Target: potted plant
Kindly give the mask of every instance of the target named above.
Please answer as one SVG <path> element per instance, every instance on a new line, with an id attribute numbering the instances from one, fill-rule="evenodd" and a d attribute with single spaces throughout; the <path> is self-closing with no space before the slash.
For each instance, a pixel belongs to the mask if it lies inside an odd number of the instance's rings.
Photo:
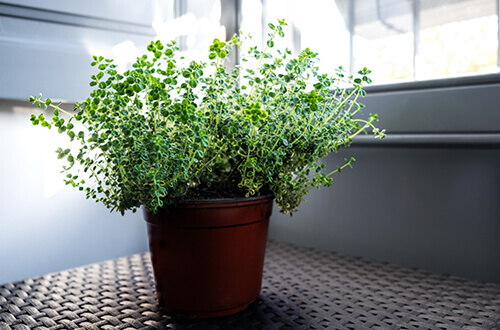
<path id="1" fill-rule="evenodd" d="M 335 169 L 327 171 L 321 159 L 340 148 L 349 146 L 355 136 L 370 127 L 378 138 L 385 135 L 374 126 L 377 116 L 359 117 L 363 106 L 357 99 L 365 95 L 363 85 L 371 82 L 367 68 L 362 69 L 357 77 L 349 76 L 340 68 L 332 75 L 319 73 L 317 54 L 307 48 L 295 58 L 288 49 L 273 51 L 276 38 L 284 36 L 285 20 L 279 20 L 277 24 L 269 24 L 270 32 L 264 51 L 252 46 L 242 59 L 242 65 L 229 70 L 224 66 L 229 53 L 243 42 L 237 35 L 225 43 L 215 38 L 209 50 L 207 61 L 186 61 L 180 56 L 174 41 L 165 45 L 158 41 L 149 43 L 148 53 L 138 58 L 129 70 L 119 73 L 112 59 L 94 56 L 91 65 L 99 69 L 89 84 L 94 88 L 87 100 L 76 104 L 74 112 L 65 111 L 48 99 L 37 96 L 29 99 L 41 108 L 54 110 L 50 120 L 42 114 L 30 116 L 33 124 L 56 129 L 75 143 L 75 149 L 57 149 L 58 157 L 68 161 L 63 170 L 67 175 L 65 183 L 85 192 L 87 197 L 102 203 L 112 211 L 135 211 L 142 207 L 147 222 L 158 298 L 161 306 L 168 312 L 183 312 L 195 317 L 214 317 L 231 314 L 244 309 L 257 298 L 260 289 L 268 223 L 274 198 L 281 212 L 294 213 L 310 189 L 332 185 L 332 174 L 352 166 L 353 158 L 347 159 Z"/>

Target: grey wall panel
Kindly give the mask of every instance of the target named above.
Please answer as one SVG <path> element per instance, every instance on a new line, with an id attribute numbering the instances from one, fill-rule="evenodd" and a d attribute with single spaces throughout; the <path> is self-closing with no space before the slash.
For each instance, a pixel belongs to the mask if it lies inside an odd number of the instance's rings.
<path id="1" fill-rule="evenodd" d="M 30 113 L 34 112 L 34 107 L 26 102 L 0 100 L 0 284 L 104 260 L 146 251 L 147 247 L 147 235 L 145 223 L 140 213 L 128 214 L 124 217 L 117 213 L 110 214 L 105 207 L 85 198 L 85 194 L 63 184 L 63 176 L 59 173 L 62 163 L 56 159 L 55 148 L 65 145 L 67 138 L 64 134 L 59 135 L 39 127 L 33 127 L 29 121 Z"/>
<path id="2" fill-rule="evenodd" d="M 8 0 L 0 2 L 0 160 L 0 283 L 8 282 L 147 250 L 147 235 L 144 221 L 140 213 L 126 215 L 110 214 L 104 206 L 85 199 L 84 193 L 65 186 L 59 173 L 61 164 L 55 157 L 56 147 L 65 146 L 67 136 L 55 134 L 39 127 L 33 128 L 29 120 L 30 114 L 37 111 L 27 101 L 30 95 L 43 93 L 45 97 L 73 101 L 78 101 L 88 96 L 90 76 L 97 71 L 89 65 L 93 55 L 112 57 L 122 70 L 146 49 L 146 45 L 150 40 L 160 38 L 157 34 L 170 39 L 171 20 L 176 17 L 173 0 L 141 0 L 140 5 L 135 0 L 90 0 L 81 2 L 60 0 Z M 195 9 L 205 14 L 213 2 Z M 73 104 L 65 104 L 64 109 L 71 110 Z"/>
<path id="3" fill-rule="evenodd" d="M 173 15 L 166 1 L 145 0 L 138 7 L 135 1 L 106 1 L 92 0 L 81 2 L 54 0 L 40 1 L 32 0 L 0 1 L 0 150 L 0 283 L 7 282 L 147 250 L 147 233 L 141 214 L 129 214 L 124 217 L 118 214 L 111 214 L 102 206 L 84 198 L 84 194 L 65 186 L 59 173 L 61 163 L 56 160 L 54 151 L 59 146 L 64 146 L 67 137 L 30 125 L 29 116 L 36 110 L 27 101 L 29 96 L 40 93 L 47 97 L 74 101 L 86 98 L 89 92 L 90 75 L 97 73 L 90 65 L 93 54 L 118 59 L 124 70 L 127 61 L 135 59 L 133 48 L 115 48 L 126 43 L 142 50 L 155 34 L 151 24 L 155 18 L 159 22 Z M 64 108 L 71 110 L 73 105 L 69 104 Z"/>
<path id="4" fill-rule="evenodd" d="M 335 159 L 353 156 L 357 159 L 353 170 L 344 171 L 335 178 L 333 187 L 311 192 L 297 214 L 292 218 L 276 213 L 271 220 L 270 238 L 413 267 L 419 267 L 433 271 L 500 283 L 500 180 L 500 109 L 498 105 L 500 86 L 498 75 L 462 79 L 412 83 L 389 86 L 375 86 L 368 89 L 368 96 L 361 101 L 366 105 L 365 113 L 378 113 L 380 117 L 379 127 L 387 129 L 388 137 L 383 142 L 366 135 L 356 138 L 352 148 L 328 157 L 325 161 L 335 169 Z"/>
<path id="5" fill-rule="evenodd" d="M 499 93 L 500 83 L 490 83 L 482 85 L 464 86 L 450 88 L 437 86 L 431 89 L 404 90 L 393 92 L 377 92 L 378 89 L 368 90 L 368 96 L 361 101 L 366 105 L 366 113 L 378 113 L 380 118 L 379 127 L 386 128 L 389 133 L 399 134 L 404 133 L 453 133 L 462 132 L 466 133 L 491 132 L 500 133 L 500 110 L 499 105 L 500 97 Z"/>
<path id="6" fill-rule="evenodd" d="M 311 192 L 297 214 L 291 218 L 275 212 L 271 220 L 270 238 L 377 260 L 389 262 L 487 281 L 500 282 L 500 184 L 500 149 L 446 148 L 379 148 L 371 146 L 367 148 L 351 147 L 327 158 L 325 163 L 334 168 L 345 157 L 354 156 L 357 160 L 352 170 L 346 170 L 336 176 L 332 187 Z"/>
<path id="7" fill-rule="evenodd" d="M 26 0 L 18 2 L 0 2 L 0 9 L 0 86 L 0 98 L 11 99 L 27 99 L 30 95 L 40 93 L 53 98 L 74 101 L 85 99 L 89 92 L 90 75 L 97 73 L 96 69 L 89 66 L 93 55 L 114 58 L 118 64 L 124 64 L 119 70 L 126 70 L 126 64 L 134 60 L 137 55 L 144 53 L 147 43 L 155 38 L 156 33 L 152 26 L 152 19 L 163 22 L 163 17 L 171 13 L 164 1 L 144 1 L 143 5 L 137 7 L 134 1 L 93 1 L 82 3 L 54 0 L 43 2 Z"/>
<path id="8" fill-rule="evenodd" d="M 120 22 L 125 24 L 139 26 L 150 26 L 151 22 L 155 15 L 162 14 L 154 9 L 161 7 L 165 8 L 169 2 L 168 0 L 142 0 L 139 7 L 136 1 L 124 0 L 87 0 L 83 2 L 58 0 L 1 0 L 0 6 L 5 7 L 0 13 L 4 12 L 14 16 L 27 16 L 30 10 L 38 10 L 37 14 L 31 19 L 61 18 L 55 15 L 62 14 L 66 14 L 70 17 L 72 17 L 75 24 L 79 20 L 84 21 L 87 19 L 100 20 L 102 24 L 114 22 L 116 23 Z M 63 17 L 62 23 L 66 23 Z M 132 28 L 130 27 L 123 27 L 126 29 Z M 33 14 L 28 15 L 33 16 Z"/>

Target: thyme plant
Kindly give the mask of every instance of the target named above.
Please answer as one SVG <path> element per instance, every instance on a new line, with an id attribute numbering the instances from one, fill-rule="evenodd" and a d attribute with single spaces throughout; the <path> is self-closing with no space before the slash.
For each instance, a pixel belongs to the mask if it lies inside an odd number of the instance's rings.
<path id="1" fill-rule="evenodd" d="M 130 70 L 119 73 L 112 59 L 94 56 L 91 64 L 99 71 L 91 77 L 90 85 L 94 88 L 87 100 L 76 104 L 73 112 L 66 111 L 49 99 L 42 99 L 40 95 L 29 99 L 39 107 L 54 110 L 50 119 L 43 114 L 31 116 L 31 123 L 63 132 L 76 144 L 76 150 L 58 148 L 57 154 L 68 161 L 62 170 L 67 174 L 65 183 L 85 192 L 87 197 L 102 203 L 112 211 L 136 210 L 142 205 L 155 213 L 160 207 L 193 198 L 220 198 L 274 193 L 277 204 L 284 213 L 294 212 L 311 188 L 332 185 L 332 175 L 353 164 L 354 158 L 346 159 L 337 168 L 327 171 L 321 158 L 351 144 L 353 137 L 370 128 L 376 136 L 382 138 L 385 134 L 374 126 L 377 116 L 359 117 L 363 106 L 357 99 L 365 95 L 363 85 L 370 83 L 369 70 L 364 67 L 356 77 L 349 76 L 340 68 L 332 75 L 320 73 L 317 64 L 319 55 L 307 48 L 295 58 L 288 49 L 273 51 L 275 39 L 284 36 L 285 20 L 279 20 L 277 25 L 269 24 L 269 37 L 263 50 L 253 46 L 242 59 L 242 64 L 229 71 L 225 65 L 229 53 L 243 41 L 237 36 L 226 42 L 215 39 L 209 49 L 207 61 L 195 61 L 182 65 L 175 42 L 164 45 L 159 41 L 149 43 L 147 54 L 138 58 Z M 245 67 L 251 57 L 256 67 Z M 62 118 L 64 112 L 69 119 Z"/>

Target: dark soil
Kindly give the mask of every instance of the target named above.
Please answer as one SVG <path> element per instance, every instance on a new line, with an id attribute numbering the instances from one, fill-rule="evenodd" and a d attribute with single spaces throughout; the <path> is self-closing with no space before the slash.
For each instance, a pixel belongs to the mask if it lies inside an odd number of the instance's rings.
<path id="1" fill-rule="evenodd" d="M 237 184 L 230 184 L 227 182 L 223 182 L 221 183 L 212 183 L 210 187 L 202 185 L 189 189 L 186 194 L 182 198 L 182 200 L 198 200 L 221 199 L 244 198 L 246 191 L 238 187 Z M 260 191 L 260 195 L 270 194 L 270 190 L 264 186 Z"/>

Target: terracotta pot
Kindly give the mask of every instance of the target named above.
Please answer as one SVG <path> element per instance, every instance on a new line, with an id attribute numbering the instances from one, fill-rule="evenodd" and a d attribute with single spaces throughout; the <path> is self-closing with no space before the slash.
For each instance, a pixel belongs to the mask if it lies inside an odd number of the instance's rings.
<path id="1" fill-rule="evenodd" d="M 272 212 L 273 196 L 250 197 L 252 198 L 187 202 L 178 206 L 165 208 L 156 214 L 143 210 L 148 229 L 150 249 L 156 285 L 156 292 L 160 307 L 168 313 L 180 313 L 196 318 L 211 318 L 233 314 L 243 310 L 258 297 L 260 291 L 269 219 Z"/>

